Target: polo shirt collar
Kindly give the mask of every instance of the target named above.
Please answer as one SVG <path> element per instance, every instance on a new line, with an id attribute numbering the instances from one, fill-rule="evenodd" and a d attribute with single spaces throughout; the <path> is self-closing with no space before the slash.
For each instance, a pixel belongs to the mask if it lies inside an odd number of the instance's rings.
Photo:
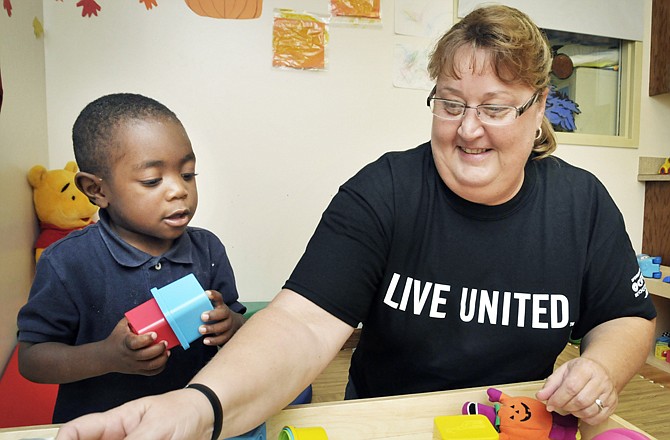
<path id="1" fill-rule="evenodd" d="M 164 259 L 176 263 L 189 264 L 193 262 L 191 253 L 192 247 L 192 243 L 189 234 L 185 233 L 175 240 L 172 247 L 165 253 L 159 257 L 155 257 L 132 246 L 123 240 L 111 227 L 109 220 L 109 216 L 105 209 L 100 209 L 98 225 L 101 237 L 110 253 L 117 263 L 123 266 L 130 267 L 139 267 L 149 262 L 153 264 L 159 260 Z"/>

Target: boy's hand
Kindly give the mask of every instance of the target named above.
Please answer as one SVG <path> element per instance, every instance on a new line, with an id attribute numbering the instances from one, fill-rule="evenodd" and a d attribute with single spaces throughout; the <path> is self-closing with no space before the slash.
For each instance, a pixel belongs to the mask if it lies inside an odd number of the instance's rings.
<path id="1" fill-rule="evenodd" d="M 167 349 L 167 342 L 161 340 L 158 344 L 154 343 L 157 336 L 154 332 L 141 335 L 137 335 L 131 331 L 125 316 L 116 326 L 103 344 L 106 357 L 110 363 L 112 371 L 121 373 L 153 376 L 163 371 L 165 367 L 170 353 Z"/>
<path id="2" fill-rule="evenodd" d="M 225 344 L 237 331 L 241 327 L 245 320 L 241 314 L 231 311 L 228 306 L 224 303 L 221 293 L 215 290 L 206 290 L 207 295 L 214 305 L 214 309 L 210 311 L 203 313 L 201 317 L 202 321 L 206 323 L 199 327 L 200 334 L 207 335 L 202 342 L 206 345 L 213 346 L 219 346 Z"/>

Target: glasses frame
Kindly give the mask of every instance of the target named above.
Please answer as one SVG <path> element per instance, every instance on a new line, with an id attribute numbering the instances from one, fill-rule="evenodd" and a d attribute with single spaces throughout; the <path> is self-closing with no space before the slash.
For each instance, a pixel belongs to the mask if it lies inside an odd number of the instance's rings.
<path id="1" fill-rule="evenodd" d="M 462 119 L 465 115 L 467 109 L 475 109 L 478 120 L 484 124 L 497 126 L 508 125 L 512 123 L 534 104 L 536 103 L 541 91 L 537 89 L 535 92 L 527 102 L 518 107 L 510 105 L 481 104 L 477 106 L 469 106 L 462 102 L 458 101 L 435 97 L 436 89 L 435 85 L 427 98 L 426 103 L 429 108 L 431 107 L 431 101 L 436 101 L 454 103 L 464 106 L 461 114 L 451 119 L 431 113 L 436 117 L 442 120 L 454 121 Z M 480 108 L 492 107 L 513 109 L 515 112 L 515 118 L 507 122 L 501 124 L 493 123 L 482 120 L 480 114 Z"/>

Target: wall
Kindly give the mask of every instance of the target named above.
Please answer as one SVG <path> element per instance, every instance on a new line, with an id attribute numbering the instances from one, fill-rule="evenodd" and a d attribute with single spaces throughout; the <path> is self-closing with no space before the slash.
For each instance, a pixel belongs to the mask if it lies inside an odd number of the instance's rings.
<path id="1" fill-rule="evenodd" d="M 48 160 L 44 49 L 43 40 L 35 38 L 32 23 L 34 17 L 42 18 L 42 2 L 32 1 L 15 2 L 12 17 L 8 17 L 4 10 L 0 10 L 0 70 L 4 92 L 2 107 L 0 112 L 0 200 L 2 211 L 0 218 L 0 277 L 2 288 L 0 314 L 0 370 L 1 372 L 16 342 L 16 313 L 26 300 L 34 269 L 34 259 L 31 248 L 36 234 L 36 220 L 33 208 L 31 189 L 27 181 L 27 172 L 34 164 L 47 164 Z"/>
<path id="2" fill-rule="evenodd" d="M 404 38 L 393 34 L 394 1 L 382 1 L 383 26 L 374 28 L 331 27 L 326 72 L 280 70 L 271 68 L 271 29 L 273 8 L 281 7 L 327 13 L 327 0 L 265 0 L 261 19 L 248 21 L 218 20 L 200 17 L 191 12 L 182 1 L 162 1 L 150 12 L 136 2 L 100 1 L 102 8 L 97 17 L 83 18 L 73 2 L 44 1 L 49 166 L 59 167 L 72 158 L 70 134 L 72 123 L 83 105 L 103 94 L 121 91 L 140 92 L 161 100 L 179 115 L 191 137 L 198 159 L 200 206 L 193 223 L 216 232 L 227 246 L 243 300 L 270 300 L 291 272 L 322 212 L 339 185 L 363 165 L 388 150 L 408 149 L 428 139 L 431 117 L 425 105 L 426 91 L 393 88 L 392 83 L 392 46 Z M 644 186 L 636 181 L 638 156 L 668 156 L 670 101 L 669 96 L 647 97 L 651 0 L 644 0 L 645 32 L 641 104 L 642 112 L 640 149 L 630 149 L 560 145 L 558 155 L 593 172 L 604 182 L 624 214 L 634 247 L 641 249 Z"/>
<path id="3" fill-rule="evenodd" d="M 198 17 L 181 2 L 162 2 L 152 11 L 123 2 L 105 2 L 98 18 L 84 19 L 66 3 L 45 2 L 47 80 L 50 158 L 53 167 L 71 159 L 70 126 L 84 104 L 104 93 L 127 90 L 148 94 L 166 103 L 183 119 L 199 159 L 200 208 L 193 223 L 217 232 L 228 247 L 243 300 L 269 299 L 278 291 L 298 259 L 321 214 L 337 187 L 360 167 L 387 150 L 409 148 L 428 139 L 431 117 L 424 104 L 426 91 L 393 88 L 391 79 L 393 45 L 403 39 L 393 34 L 394 1 L 382 1 L 384 25 L 380 28 L 352 28 L 331 26 L 327 72 L 277 70 L 271 67 L 271 28 L 273 8 L 281 7 L 327 13 L 327 0 L 265 0 L 261 19 L 248 21 L 220 20 Z M 668 97 L 650 98 L 643 93 L 640 149 L 560 146 L 557 154 L 577 165 L 589 169 L 602 179 L 623 211 L 634 246 L 641 248 L 643 185 L 636 183 L 638 155 L 667 155 L 668 123 L 658 123 L 670 113 Z M 648 90 L 648 37 L 644 44 L 643 92 Z M 650 32 L 650 0 L 645 3 L 645 36 Z"/>
<path id="4" fill-rule="evenodd" d="M 198 160 L 199 209 L 192 224 L 213 230 L 227 246 L 243 300 L 270 300 L 280 289 L 304 249 L 323 211 L 340 184 L 366 163 L 390 149 L 407 149 L 426 141 L 430 132 L 431 115 L 424 102 L 429 91 L 392 88 L 391 78 L 393 2 L 384 1 L 383 18 L 390 20 L 383 27 L 359 29 L 331 27 L 327 71 L 278 70 L 271 67 L 273 7 L 282 7 L 326 13 L 328 1 L 265 0 L 260 20 L 219 20 L 197 16 L 181 1 L 158 1 L 158 7 L 150 11 L 129 2 L 104 1 L 98 17 L 82 18 L 71 2 L 44 2 L 49 130 L 50 164 L 57 167 L 71 159 L 71 125 L 84 104 L 106 93 L 122 91 L 142 92 L 163 102 L 176 112 L 189 132 Z"/>

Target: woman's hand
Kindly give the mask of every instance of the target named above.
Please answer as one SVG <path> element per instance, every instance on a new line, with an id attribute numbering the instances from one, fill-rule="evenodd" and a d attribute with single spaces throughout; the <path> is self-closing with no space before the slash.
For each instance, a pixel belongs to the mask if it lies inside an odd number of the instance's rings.
<path id="1" fill-rule="evenodd" d="M 56 440 L 99 440 L 136 439 L 175 440 L 179 439 L 210 440 L 213 429 L 213 414 L 210 404 L 202 394 L 195 390 L 184 389 L 164 394 L 138 399 L 103 413 L 95 413 L 83 416 L 67 423 L 59 429 Z"/>
<path id="2" fill-rule="evenodd" d="M 569 361 L 560 366 L 546 381 L 543 387 L 536 395 L 537 400 L 546 401 L 547 410 L 562 413 L 570 413 L 591 425 L 602 423 L 613 413 L 618 403 L 618 393 L 606 369 L 597 362 L 587 358 L 581 357 Z"/>

